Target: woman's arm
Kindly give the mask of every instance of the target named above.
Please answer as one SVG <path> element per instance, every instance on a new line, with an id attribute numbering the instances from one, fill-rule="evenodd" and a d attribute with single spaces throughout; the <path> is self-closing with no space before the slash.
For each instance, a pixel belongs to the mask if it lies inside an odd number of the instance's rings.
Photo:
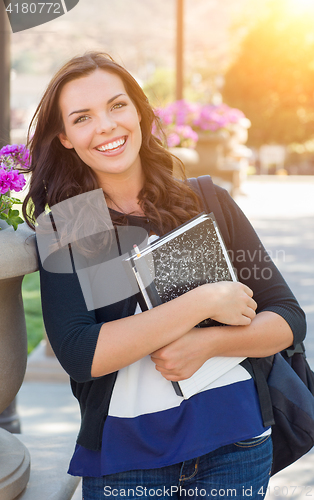
<path id="1" fill-rule="evenodd" d="M 293 345 L 296 345 L 304 340 L 306 332 L 306 324 L 305 315 L 294 295 L 286 282 L 264 247 L 258 236 L 249 221 L 238 206 L 225 190 L 216 186 L 217 194 L 222 207 L 229 231 L 231 242 L 230 255 L 237 273 L 239 280 L 253 290 L 253 296 L 258 305 L 256 313 L 269 311 L 275 313 L 288 323 L 293 333 Z M 280 246 L 277 251 L 283 252 Z"/>
<path id="2" fill-rule="evenodd" d="M 154 352 L 151 357 L 158 371 L 168 380 L 176 381 L 188 378 L 203 365 L 206 360 L 215 356 L 262 357 L 276 353 L 292 345 L 293 341 L 293 333 L 287 322 L 279 315 L 273 312 L 265 311 L 256 315 L 249 326 L 228 326 L 204 328 L 194 328 L 179 339 L 168 345 Z"/>
<path id="3" fill-rule="evenodd" d="M 113 372 L 178 339 L 205 318 L 214 317 L 219 321 L 240 325 L 249 324 L 255 315 L 256 302 L 251 298 L 253 292 L 246 286 L 239 283 L 225 282 L 204 285 L 152 310 L 133 315 L 137 300 L 135 296 L 96 310 L 87 310 L 78 278 L 76 273 L 67 274 L 49 272 L 42 267 L 39 259 L 40 268 L 42 307 L 46 331 L 54 351 L 62 366 L 72 378 L 78 382 L 85 382 Z M 224 308 L 227 302 L 228 308 Z"/>
<path id="4" fill-rule="evenodd" d="M 219 321 L 237 325 L 248 325 L 255 316 L 256 303 L 252 298 L 252 291 L 242 283 L 222 282 L 201 286 L 167 303 L 137 315 L 110 322 L 103 325 L 100 331 L 95 351 L 91 372 L 94 378 L 115 371 L 136 361 L 164 346 L 185 336 L 194 326 L 205 318 L 210 317 Z"/>
<path id="5" fill-rule="evenodd" d="M 305 315 L 287 284 L 267 253 L 247 218 L 224 189 L 216 187 L 217 194 L 223 210 L 230 234 L 231 244 L 229 253 L 238 274 L 238 279 L 251 288 L 255 292 L 253 296 L 257 303 L 257 314 L 249 326 L 237 326 L 215 327 L 192 330 L 175 342 L 153 353 L 152 358 L 157 368 L 165 377 L 175 381 L 189 377 L 209 358 L 215 356 L 229 356 L 262 357 L 279 351 L 292 345 L 296 345 L 304 339 L 306 330 Z"/>

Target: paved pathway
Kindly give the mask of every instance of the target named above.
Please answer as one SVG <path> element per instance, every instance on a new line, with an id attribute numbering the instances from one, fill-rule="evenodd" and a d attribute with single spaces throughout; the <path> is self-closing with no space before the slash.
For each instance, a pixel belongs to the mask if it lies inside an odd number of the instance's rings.
<path id="1" fill-rule="evenodd" d="M 255 178 L 244 183 L 242 189 L 245 195 L 239 196 L 235 199 L 249 218 L 260 237 L 264 245 L 276 263 L 307 315 L 308 331 L 305 343 L 309 362 L 314 369 L 314 177 L 301 177 L 295 178 Z M 271 478 L 266 499 L 271 500 L 279 499 L 308 500 L 314 499 L 314 450 L 300 460 Z"/>
<path id="2" fill-rule="evenodd" d="M 288 283 L 307 315 L 308 331 L 306 342 L 307 354 L 312 366 L 314 366 L 314 177 L 290 177 L 273 180 L 263 176 L 261 180 L 257 177 L 243 184 L 242 190 L 244 194 L 237 197 L 236 201 L 248 217 L 259 235 L 263 243 Z"/>

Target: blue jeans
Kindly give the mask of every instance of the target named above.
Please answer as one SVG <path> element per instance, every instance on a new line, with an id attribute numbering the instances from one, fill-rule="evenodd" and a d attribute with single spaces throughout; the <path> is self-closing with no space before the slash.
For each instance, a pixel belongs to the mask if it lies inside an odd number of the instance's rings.
<path id="1" fill-rule="evenodd" d="M 106 498 L 112 500 L 145 499 L 165 500 L 171 498 L 175 500 L 183 498 L 201 500 L 202 497 L 217 498 L 236 498 L 262 499 L 266 491 L 270 476 L 272 461 L 272 443 L 270 435 L 224 446 L 203 456 L 173 465 L 156 469 L 137 470 L 113 474 L 97 478 L 83 477 L 83 500 L 98 500 Z"/>

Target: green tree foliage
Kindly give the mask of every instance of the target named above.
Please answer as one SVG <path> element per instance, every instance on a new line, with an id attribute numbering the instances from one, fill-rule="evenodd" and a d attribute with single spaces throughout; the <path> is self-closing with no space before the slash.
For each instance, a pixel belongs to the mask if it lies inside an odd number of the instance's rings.
<path id="1" fill-rule="evenodd" d="M 163 106 L 172 101 L 175 100 L 175 72 L 173 69 L 163 68 L 157 68 L 151 78 L 147 81 L 143 87 L 145 93 L 149 99 L 150 102 L 154 107 Z"/>
<path id="2" fill-rule="evenodd" d="M 40 291 L 40 283 L 39 272 L 29 274 L 24 277 L 22 287 L 22 292 L 25 315 L 28 341 L 28 354 L 32 351 L 44 337 L 44 327 L 42 313 Z"/>
<path id="3" fill-rule="evenodd" d="M 238 57 L 226 73 L 223 96 L 226 103 L 242 110 L 251 121 L 252 125 L 249 136 L 249 144 L 257 146 L 267 143 L 288 144 L 294 142 L 302 143 L 314 136 L 314 7 L 307 10 L 288 8 L 288 0 L 273 0 L 267 13 L 244 38 Z"/>

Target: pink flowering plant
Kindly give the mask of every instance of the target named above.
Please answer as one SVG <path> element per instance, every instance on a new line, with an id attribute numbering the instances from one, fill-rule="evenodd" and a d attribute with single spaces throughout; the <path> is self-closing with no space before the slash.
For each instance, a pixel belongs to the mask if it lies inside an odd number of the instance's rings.
<path id="1" fill-rule="evenodd" d="M 183 147 L 195 147 L 198 140 L 198 133 L 203 132 L 210 134 L 220 131 L 233 132 L 235 125 L 248 126 L 248 121 L 242 111 L 232 108 L 225 104 L 216 105 L 212 104 L 190 103 L 184 100 L 178 100 L 162 108 L 156 108 L 155 113 L 166 136 L 167 144 L 168 147 L 180 146 Z M 157 133 L 154 129 L 153 133 Z"/>
<path id="2" fill-rule="evenodd" d="M 0 219 L 4 220 L 16 230 L 19 224 L 24 223 L 23 219 L 19 215 L 19 211 L 12 209 L 13 205 L 22 203 L 19 199 L 12 197 L 10 193 L 12 191 L 19 192 L 24 188 L 26 181 L 25 176 L 18 171 L 29 166 L 29 152 L 25 145 L 7 145 L 0 150 Z"/>
<path id="3" fill-rule="evenodd" d="M 223 103 L 219 105 L 209 104 L 203 105 L 198 104 L 196 112 L 193 119 L 193 126 L 196 130 L 209 132 L 223 131 L 232 132 L 235 125 L 246 125 L 247 120 L 243 112 L 238 109 L 232 108 Z"/>
<path id="4" fill-rule="evenodd" d="M 166 143 L 167 147 L 180 147 L 195 148 L 198 138 L 198 133 L 191 127 L 195 105 L 182 100 L 171 103 L 163 108 L 158 108 L 155 110 L 155 114 L 165 135 Z M 153 129 L 153 134 L 160 138 L 156 128 Z"/>

